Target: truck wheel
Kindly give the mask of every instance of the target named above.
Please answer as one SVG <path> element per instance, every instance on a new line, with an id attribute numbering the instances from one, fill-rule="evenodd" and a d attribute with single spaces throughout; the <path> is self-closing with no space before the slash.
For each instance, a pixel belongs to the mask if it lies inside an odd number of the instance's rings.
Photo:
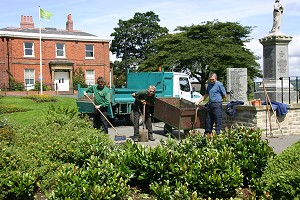
<path id="1" fill-rule="evenodd" d="M 110 122 L 112 125 L 115 120 L 115 118 L 112 118 L 108 117 L 109 122 Z"/>
<path id="2" fill-rule="evenodd" d="M 133 125 L 134 115 L 133 111 L 132 110 L 130 113 L 130 120 Z M 141 114 L 139 120 L 139 125 L 142 125 L 143 123 L 143 119 Z"/>
<path id="3" fill-rule="evenodd" d="M 131 119 L 131 113 L 127 115 L 125 115 L 124 119 L 125 117 L 125 124 L 128 125 L 133 125 L 133 123 Z"/>

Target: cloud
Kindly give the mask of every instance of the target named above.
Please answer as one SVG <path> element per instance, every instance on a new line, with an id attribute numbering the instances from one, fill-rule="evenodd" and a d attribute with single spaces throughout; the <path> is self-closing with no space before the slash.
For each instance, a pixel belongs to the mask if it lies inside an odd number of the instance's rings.
<path id="1" fill-rule="evenodd" d="M 299 76 L 300 74 L 300 34 L 299 36 L 293 37 L 293 38 L 289 45 L 289 75 L 292 76 Z"/>
<path id="2" fill-rule="evenodd" d="M 156 13 L 161 20 L 159 24 L 168 28 L 171 32 L 178 26 L 189 26 L 193 24 L 199 24 L 205 21 L 210 21 L 217 19 L 222 22 L 230 21 L 239 23 L 244 26 L 255 26 L 250 36 L 254 39 L 245 45 L 257 56 L 262 57 L 263 48 L 258 40 L 268 34 L 272 26 L 273 18 L 273 5 L 276 0 L 254 0 L 245 2 L 241 0 L 215 0 L 211 1 L 197 0 L 160 0 L 144 1 L 138 0 L 116 1 L 94 0 L 81 0 L 65 1 L 57 0 L 47 1 L 17 0 L 13 1 L 3 0 L 5 6 L 0 23 L 4 27 L 15 26 L 19 26 L 20 15 L 33 15 L 37 25 L 38 15 L 37 9 L 39 5 L 46 10 L 53 12 L 54 15 L 50 22 L 43 22 L 42 26 L 46 27 L 57 27 L 55 28 L 65 27 L 66 16 L 71 13 L 74 23 L 74 29 L 83 31 L 94 34 L 102 38 L 112 39 L 110 35 L 118 25 L 118 19 L 127 20 L 133 17 L 136 12 L 142 12 L 152 11 Z M 300 25 L 299 21 L 300 11 L 300 0 L 280 0 L 284 7 L 284 12 L 282 24 L 282 30 L 285 34 L 293 36 L 293 40 L 289 43 L 289 73 L 295 75 L 300 75 Z M 262 67 L 262 58 L 258 61 Z"/>
<path id="3" fill-rule="evenodd" d="M 300 57 L 300 35 L 298 36 L 293 37 L 293 38 L 289 45 L 289 50 L 290 54 L 289 52 L 290 57 Z"/>

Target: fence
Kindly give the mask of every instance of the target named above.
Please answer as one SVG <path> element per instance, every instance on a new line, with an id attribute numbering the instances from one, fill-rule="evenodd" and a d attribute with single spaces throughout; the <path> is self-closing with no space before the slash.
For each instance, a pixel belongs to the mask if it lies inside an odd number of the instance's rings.
<path id="1" fill-rule="evenodd" d="M 0 89 L 0 95 L 3 96 L 26 96 L 36 94 L 41 94 L 41 92 L 40 87 L 34 88 L 34 86 L 30 85 L 18 85 L 18 87 L 11 88 L 11 89 L 5 83 L 3 88 L 2 86 L 2 89 Z M 66 94 L 74 94 L 78 92 L 74 90 L 73 86 L 71 87 L 70 85 L 69 91 L 60 91 L 58 85 L 59 84 L 43 84 L 43 88 L 42 93 L 45 94 L 53 95 Z"/>
<path id="2" fill-rule="evenodd" d="M 281 77 L 278 79 L 265 79 L 268 81 L 278 82 L 280 83 L 280 87 L 279 85 L 275 85 L 275 89 L 278 88 L 280 89 L 276 91 L 281 93 L 281 103 L 285 102 L 284 101 L 284 97 L 286 94 L 287 92 L 288 98 L 288 102 L 290 105 L 291 101 L 291 94 L 292 92 L 296 92 L 296 101 L 295 103 L 299 104 L 299 100 L 300 94 L 299 95 L 300 89 L 300 77 L 298 76 L 291 76 L 289 77 Z M 262 87 L 261 84 L 263 82 L 258 81 L 256 82 L 254 82 L 254 92 L 260 91 L 259 90 L 259 88 Z"/>

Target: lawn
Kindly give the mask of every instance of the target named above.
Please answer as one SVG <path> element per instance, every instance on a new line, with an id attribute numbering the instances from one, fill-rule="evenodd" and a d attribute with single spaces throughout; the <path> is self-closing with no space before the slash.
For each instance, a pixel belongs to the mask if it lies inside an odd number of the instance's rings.
<path id="1" fill-rule="evenodd" d="M 67 106 L 72 109 L 77 109 L 76 103 L 76 99 L 75 98 L 54 96 L 56 97 L 53 97 L 59 101 L 53 102 L 46 102 L 38 103 L 34 101 L 31 99 L 25 99 L 21 97 L 5 96 L 1 98 L 0 99 L 0 105 L 5 105 L 16 106 L 22 108 L 28 109 L 28 111 L 26 112 L 19 112 L 4 114 L 0 114 L 0 118 L 6 118 L 13 123 L 16 123 L 22 125 L 28 125 L 32 123 L 36 123 L 46 114 L 48 110 L 50 105 L 62 105 Z"/>

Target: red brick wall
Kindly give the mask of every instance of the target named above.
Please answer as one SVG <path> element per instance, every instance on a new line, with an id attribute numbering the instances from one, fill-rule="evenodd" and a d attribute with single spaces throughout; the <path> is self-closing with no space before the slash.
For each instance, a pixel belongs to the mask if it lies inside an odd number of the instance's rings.
<path id="1" fill-rule="evenodd" d="M 88 70 L 95 70 L 95 80 L 98 76 L 102 76 L 109 80 L 110 65 L 109 52 L 109 42 L 92 42 L 68 41 L 42 40 L 42 51 L 43 79 L 45 84 L 52 84 L 51 75 L 49 64 L 50 61 L 61 60 L 66 60 L 70 61 L 74 63 L 74 70 L 79 67 L 82 67 L 83 71 Z M 37 82 L 40 72 L 40 44 L 39 39 L 31 39 L 15 38 L 9 41 L 10 45 L 11 68 L 10 70 L 16 80 L 20 82 L 24 82 L 24 69 L 35 69 L 35 78 Z M 6 41 L 0 40 L 0 71 L 1 73 L 0 88 L 3 83 L 4 76 L 3 73 L 7 67 L 7 58 L 4 46 L 6 45 Z M 24 48 L 23 46 L 24 42 L 34 42 L 34 57 L 24 57 Z M 65 43 L 65 50 L 66 58 L 56 58 L 56 43 Z M 94 59 L 85 59 L 85 44 L 94 44 Z M 6 79 L 5 82 L 9 82 Z"/>
<path id="2" fill-rule="evenodd" d="M 6 67 L 5 63 L 7 62 L 6 49 L 7 49 L 6 46 L 6 42 L 5 38 L 1 38 L 0 41 L 0 88 L 3 88 L 6 81 L 7 82 L 8 82 L 6 70 L 5 65 Z"/>

